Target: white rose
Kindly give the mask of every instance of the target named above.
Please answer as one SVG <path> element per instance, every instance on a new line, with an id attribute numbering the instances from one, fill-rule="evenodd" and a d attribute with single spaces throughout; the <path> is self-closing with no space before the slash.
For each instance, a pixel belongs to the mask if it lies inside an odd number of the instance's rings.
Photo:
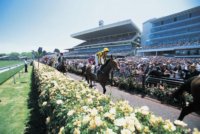
<path id="1" fill-rule="evenodd" d="M 47 104 L 46 100 L 45 102 L 42 103 L 42 106 L 46 106 Z"/>
<path id="2" fill-rule="evenodd" d="M 61 100 L 57 100 L 56 102 L 58 105 L 63 104 L 63 101 Z"/>
<path id="3" fill-rule="evenodd" d="M 73 115 L 75 112 L 74 110 L 70 110 L 67 114 L 69 116 Z"/>

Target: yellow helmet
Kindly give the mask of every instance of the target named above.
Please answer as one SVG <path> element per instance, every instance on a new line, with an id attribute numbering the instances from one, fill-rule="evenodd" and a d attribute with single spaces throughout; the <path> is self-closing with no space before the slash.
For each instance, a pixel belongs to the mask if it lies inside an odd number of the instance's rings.
<path id="1" fill-rule="evenodd" d="M 103 51 L 105 52 L 109 52 L 109 49 L 108 48 L 104 48 Z"/>

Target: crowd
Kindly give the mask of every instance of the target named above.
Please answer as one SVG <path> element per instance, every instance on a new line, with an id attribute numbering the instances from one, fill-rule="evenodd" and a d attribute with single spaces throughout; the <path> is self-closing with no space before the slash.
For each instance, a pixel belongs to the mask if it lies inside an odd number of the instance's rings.
<path id="1" fill-rule="evenodd" d="M 129 77 L 133 75 L 144 75 L 148 76 L 149 75 L 153 75 L 156 77 L 163 77 L 177 79 L 187 79 L 193 76 L 200 74 L 200 58 L 189 58 L 191 59 L 185 58 L 172 58 L 157 56 L 158 57 L 151 56 L 153 57 L 147 56 L 149 57 L 136 57 L 116 58 L 116 59 L 120 67 L 120 71 L 114 71 L 114 76 L 117 77 L 125 77 L 125 78 Z M 89 63 L 87 59 L 82 60 L 78 59 L 80 60 L 66 60 L 67 65 L 68 65 L 76 69 L 80 69 L 91 64 L 92 62 Z"/>
<path id="2" fill-rule="evenodd" d="M 190 46 L 199 46 L 200 44 L 200 40 L 195 40 L 197 41 L 181 41 L 174 43 L 166 43 L 162 44 L 161 42 L 161 44 L 153 45 L 147 45 L 141 47 L 144 49 L 157 49 L 162 48 L 175 47 Z"/>

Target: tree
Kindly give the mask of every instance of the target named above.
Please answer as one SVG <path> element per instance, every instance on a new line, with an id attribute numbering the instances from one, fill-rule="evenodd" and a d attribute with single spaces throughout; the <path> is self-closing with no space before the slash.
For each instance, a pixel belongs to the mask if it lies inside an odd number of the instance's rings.
<path id="1" fill-rule="evenodd" d="M 37 58 L 37 51 L 36 53 L 33 49 L 32 51 L 32 59 L 35 60 L 33 59 Z"/>
<path id="2" fill-rule="evenodd" d="M 42 56 L 42 52 L 43 48 L 41 47 L 39 47 L 38 50 L 37 54 L 38 62 L 38 69 L 39 67 L 39 60 Z"/>
<path id="3" fill-rule="evenodd" d="M 44 57 L 47 53 L 45 50 L 43 50 L 42 54 Z"/>
<path id="4" fill-rule="evenodd" d="M 4 53 L 0 53 L 0 58 L 2 56 L 6 56 L 6 54 Z"/>
<path id="5" fill-rule="evenodd" d="M 60 50 L 56 48 L 55 47 L 54 52 L 59 53 L 60 53 Z"/>
<path id="6" fill-rule="evenodd" d="M 39 46 L 38 51 L 39 56 L 43 55 L 42 54 L 43 49 L 44 48 L 40 47 Z"/>
<path id="7" fill-rule="evenodd" d="M 20 55 L 20 56 L 30 58 L 28 59 L 32 58 L 32 52 L 22 52 Z"/>
<path id="8" fill-rule="evenodd" d="M 10 59 L 15 59 L 15 60 L 19 59 L 20 54 L 16 52 L 13 52 L 9 54 Z"/>

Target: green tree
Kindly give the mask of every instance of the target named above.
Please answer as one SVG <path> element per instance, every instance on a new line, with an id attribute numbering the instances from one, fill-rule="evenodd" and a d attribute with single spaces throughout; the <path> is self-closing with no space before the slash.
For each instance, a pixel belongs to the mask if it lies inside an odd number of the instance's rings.
<path id="1" fill-rule="evenodd" d="M 43 50 L 42 54 L 44 57 L 47 53 L 45 50 Z"/>
<path id="2" fill-rule="evenodd" d="M 40 47 L 38 49 L 38 53 L 41 57 L 42 53 L 43 49 L 44 48 Z"/>
<path id="3" fill-rule="evenodd" d="M 10 59 L 14 59 L 15 60 L 19 59 L 20 54 L 16 52 L 11 52 L 9 55 Z"/>
<path id="4" fill-rule="evenodd" d="M 32 58 L 32 53 L 30 52 L 23 52 L 19 55 L 22 56 L 29 58 L 29 59 Z"/>
<path id="5" fill-rule="evenodd" d="M 60 50 L 56 48 L 55 47 L 54 52 L 59 53 L 60 53 Z"/>
<path id="6" fill-rule="evenodd" d="M 38 64 L 38 69 L 39 67 L 39 60 L 42 56 L 43 48 L 41 47 L 39 47 L 37 52 Z"/>

